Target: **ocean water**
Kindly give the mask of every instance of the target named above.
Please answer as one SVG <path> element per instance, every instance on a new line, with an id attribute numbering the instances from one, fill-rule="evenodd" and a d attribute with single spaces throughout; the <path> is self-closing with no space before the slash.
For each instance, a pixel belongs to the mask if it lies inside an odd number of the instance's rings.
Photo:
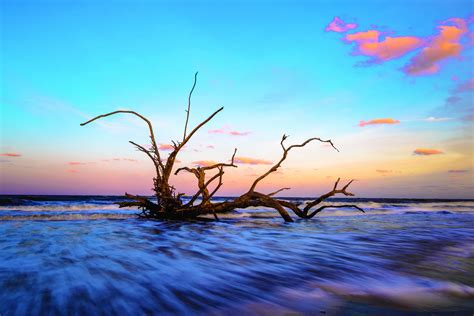
<path id="1" fill-rule="evenodd" d="M 137 219 L 134 209 L 119 209 L 114 203 L 123 198 L 107 196 L 0 196 L 0 315 L 139 315 L 143 314 L 230 315 L 284 315 L 291 314 L 324 315 L 472 315 L 474 311 L 474 200 L 462 200 L 350 199 L 366 210 L 365 214 L 349 209 L 326 210 L 311 220 L 297 220 L 293 223 L 284 223 L 274 210 L 258 208 L 240 210 L 224 216 L 217 222 L 211 218 L 194 222 L 154 221 Z M 348 201 L 335 199 L 333 203 Z"/>

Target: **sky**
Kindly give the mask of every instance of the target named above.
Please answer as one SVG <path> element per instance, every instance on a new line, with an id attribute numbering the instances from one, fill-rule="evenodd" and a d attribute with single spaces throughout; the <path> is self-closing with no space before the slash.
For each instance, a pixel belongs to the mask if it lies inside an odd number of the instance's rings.
<path id="1" fill-rule="evenodd" d="M 315 196 L 330 190 L 338 177 L 344 182 L 354 179 L 351 192 L 361 197 L 474 198 L 473 119 L 474 81 L 473 77 L 474 9 L 472 1 L 87 1 L 2 0 L 1 5 L 0 106 L 0 194 L 151 194 L 153 166 L 146 155 L 137 151 L 127 141 L 149 144 L 147 127 L 139 118 L 125 115 L 108 117 L 83 127 L 79 124 L 97 115 L 120 109 L 134 110 L 152 120 L 163 157 L 167 155 L 171 141 L 182 138 L 188 94 L 193 82 L 195 71 L 199 71 L 190 113 L 190 127 L 198 124 L 221 106 L 225 109 L 198 132 L 178 157 L 177 167 L 203 165 L 210 162 L 228 162 L 235 147 L 238 167 L 226 170 L 220 195 L 236 195 L 247 191 L 254 179 L 281 158 L 280 140 L 283 134 L 291 135 L 286 141 L 287 146 L 315 137 L 332 140 L 340 152 L 316 142 L 292 151 L 280 170 L 262 181 L 257 188 L 260 192 L 270 192 L 283 187 L 292 187 L 283 196 Z M 171 179 L 178 191 L 190 194 L 196 191 L 196 179 L 183 173 Z"/>

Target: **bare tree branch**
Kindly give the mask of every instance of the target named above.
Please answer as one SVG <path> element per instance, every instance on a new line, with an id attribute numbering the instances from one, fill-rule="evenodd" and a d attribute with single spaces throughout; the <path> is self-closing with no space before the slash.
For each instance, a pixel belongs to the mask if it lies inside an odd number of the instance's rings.
<path id="1" fill-rule="evenodd" d="M 197 78 L 198 72 L 196 72 L 194 78 L 194 82 L 192 87 L 189 93 L 188 100 L 188 106 L 186 112 L 186 120 L 184 130 L 183 139 L 183 143 L 186 138 L 186 133 L 189 119 L 191 103 L 191 97 L 197 82 Z"/>
<path id="2" fill-rule="evenodd" d="M 218 113 L 223 110 L 223 107 L 222 107 L 216 111 L 212 114 L 209 117 L 194 128 L 189 135 L 187 135 L 185 139 L 180 143 L 175 146 L 175 148 L 169 155 L 166 164 L 163 177 L 164 181 L 168 181 L 172 171 L 174 164 L 176 158 L 178 153 L 197 131 L 207 123 Z"/>
<path id="3" fill-rule="evenodd" d="M 208 166 L 205 166 L 201 167 L 201 169 L 206 171 L 209 170 L 216 168 L 223 167 L 233 167 L 237 168 L 237 167 L 234 163 L 234 159 L 237 151 L 237 147 L 236 149 L 235 147 L 234 152 L 231 158 L 231 162 L 230 164 L 224 163 L 220 163 Z"/>
<path id="4" fill-rule="evenodd" d="M 337 194 L 342 194 L 346 196 L 353 196 L 354 194 L 346 191 L 349 186 L 354 180 L 349 181 L 342 189 L 338 190 L 337 187 L 339 183 L 340 179 L 339 177 L 335 183 L 333 190 L 327 193 L 322 195 L 318 198 L 312 202 L 308 203 L 303 210 L 304 213 L 307 214 L 311 208 L 317 205 L 328 198 L 333 196 Z"/>
<path id="5" fill-rule="evenodd" d="M 286 187 L 284 188 L 282 188 L 269 194 L 267 194 L 267 196 L 271 196 L 270 197 L 275 195 L 282 191 L 286 190 L 290 190 L 292 188 Z"/>
<path id="6" fill-rule="evenodd" d="M 189 206 L 193 205 L 194 201 L 204 192 L 206 191 L 208 186 L 216 179 L 220 176 L 218 172 L 217 174 L 210 178 L 204 185 L 200 186 L 200 188 L 199 189 L 191 199 L 185 206 Z M 199 177 L 198 180 L 204 180 L 204 177 Z"/>
<path id="7" fill-rule="evenodd" d="M 361 208 L 356 205 L 352 205 L 346 204 L 348 205 L 325 205 L 320 207 L 313 212 L 309 215 L 308 214 L 307 218 L 310 219 L 323 210 L 327 208 L 355 208 L 360 211 L 364 213 L 366 212 Z"/>
<path id="8" fill-rule="evenodd" d="M 157 175 L 158 178 L 161 179 L 161 173 L 164 167 L 161 160 L 159 160 L 153 157 L 150 151 L 151 150 L 148 150 L 142 146 L 132 141 L 130 141 L 128 142 L 135 146 L 136 146 L 138 150 L 146 154 L 152 161 L 154 163 Z"/>
<path id="9" fill-rule="evenodd" d="M 191 138 L 198 130 L 206 124 L 217 114 L 225 108 L 223 107 L 221 107 L 212 114 L 206 119 L 195 127 L 191 132 L 189 135 L 187 135 L 185 139 L 179 144 L 178 149 L 178 150 L 182 148 Z"/>
<path id="10" fill-rule="evenodd" d="M 214 190 L 210 193 L 206 200 L 203 200 L 203 204 L 207 202 L 208 201 L 210 201 L 215 194 L 220 188 L 223 184 L 222 180 L 224 173 L 223 168 L 222 166 L 217 168 L 219 168 L 218 177 L 219 175 L 219 182 L 216 186 Z"/>
<path id="11" fill-rule="evenodd" d="M 339 151 L 333 144 L 331 140 L 323 140 L 319 138 L 311 138 L 300 144 L 292 145 L 290 147 L 286 148 L 285 149 L 284 142 L 288 137 L 285 133 L 282 137 L 282 138 L 280 143 L 283 150 L 283 155 L 279 162 L 278 162 L 272 167 L 264 174 L 257 178 L 253 183 L 251 187 L 248 192 L 253 192 L 255 189 L 258 183 L 270 174 L 278 170 L 282 163 L 287 157 L 289 151 L 294 148 L 303 147 L 307 145 L 309 143 L 316 140 L 322 142 L 329 143 L 335 150 Z"/>
<path id="12" fill-rule="evenodd" d="M 122 113 L 123 114 L 131 114 L 136 116 L 140 118 L 146 122 L 148 126 L 150 134 L 153 150 L 158 160 L 161 160 L 155 138 L 152 124 L 147 118 L 140 114 L 134 111 L 123 110 L 120 110 L 116 111 L 105 114 L 100 115 L 93 118 L 85 122 L 80 124 L 80 126 L 84 126 L 98 119 L 113 115 Z"/>
<path id="13" fill-rule="evenodd" d="M 175 171 L 175 175 L 182 171 L 186 171 L 194 174 L 198 180 L 198 186 L 199 190 L 196 192 L 188 203 L 190 206 L 202 194 L 202 200 L 201 204 L 206 204 L 218 190 L 222 185 L 222 177 L 224 173 L 223 168 L 226 167 L 238 167 L 234 164 L 234 160 L 237 149 L 234 149 L 230 164 L 226 163 L 220 163 L 205 167 L 199 167 L 195 168 L 183 167 L 180 168 Z M 215 179 L 219 179 L 219 182 L 213 192 L 209 194 L 208 187 Z M 207 181 L 206 180 L 206 172 L 216 168 L 219 170 L 216 174 Z"/>

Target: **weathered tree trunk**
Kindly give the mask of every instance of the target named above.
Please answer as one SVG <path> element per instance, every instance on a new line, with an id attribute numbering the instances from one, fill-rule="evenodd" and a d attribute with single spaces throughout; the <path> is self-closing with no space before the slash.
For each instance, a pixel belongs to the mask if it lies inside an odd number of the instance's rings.
<path id="1" fill-rule="evenodd" d="M 287 223 L 293 221 L 287 210 L 291 211 L 298 217 L 308 219 L 313 217 L 326 208 L 354 208 L 364 213 L 360 207 L 351 204 L 335 205 L 326 204 L 318 207 L 325 200 L 337 194 L 348 196 L 354 195 L 346 190 L 353 181 L 349 181 L 342 189 L 338 189 L 340 178 L 336 182 L 332 190 L 308 203 L 302 209 L 298 204 L 272 197 L 280 192 L 290 188 L 284 188 L 268 194 L 261 193 L 256 190 L 258 183 L 272 173 L 278 170 L 287 157 L 291 149 L 303 147 L 314 141 L 326 143 L 338 151 L 331 140 L 323 140 L 319 138 L 311 138 L 302 143 L 285 147 L 284 143 L 288 136 L 284 134 L 280 143 L 283 153 L 279 161 L 254 181 L 246 193 L 229 201 L 221 202 L 212 202 L 212 198 L 216 194 L 223 184 L 224 167 L 238 167 L 233 163 L 237 149 L 234 150 L 230 163 L 219 163 L 209 166 L 192 168 L 188 167 L 178 168 L 173 175 L 178 175 L 182 170 L 192 173 L 197 179 L 197 192 L 190 198 L 188 202 L 184 203 L 182 193 L 176 194 L 175 188 L 169 184 L 176 158 L 179 152 L 198 130 L 206 124 L 224 108 L 222 107 L 213 113 L 205 120 L 199 124 L 187 135 L 187 130 L 191 106 L 191 99 L 197 80 L 196 72 L 193 85 L 188 97 L 188 106 L 186 112 L 186 119 L 182 141 L 173 142 L 173 149 L 164 163 L 161 157 L 156 141 L 152 124 L 147 118 L 134 111 L 120 110 L 100 115 L 80 125 L 83 126 L 101 118 L 117 114 L 132 114 L 146 122 L 150 133 L 151 145 L 148 149 L 134 142 L 130 141 L 138 150 L 144 153 L 152 160 L 155 169 L 154 190 L 157 203 L 151 201 L 147 198 L 129 194 L 124 194 L 131 200 L 119 203 L 120 207 L 138 207 L 141 211 L 140 216 L 145 218 L 185 220 L 211 214 L 217 219 L 219 213 L 233 212 L 235 209 L 251 207 L 265 207 L 275 209 Z M 217 170 L 208 180 L 206 172 Z M 208 190 L 212 183 L 217 183 L 213 191 Z"/>

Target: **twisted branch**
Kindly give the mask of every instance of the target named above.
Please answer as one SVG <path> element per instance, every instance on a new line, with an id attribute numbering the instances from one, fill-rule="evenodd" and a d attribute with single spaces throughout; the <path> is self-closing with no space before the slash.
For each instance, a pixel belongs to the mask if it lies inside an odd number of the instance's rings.
<path id="1" fill-rule="evenodd" d="M 223 168 L 226 167 L 237 167 L 234 163 L 234 159 L 238 148 L 235 148 L 231 159 L 231 163 L 220 163 L 205 167 L 200 167 L 194 168 L 184 167 L 180 168 L 175 171 L 175 175 L 179 174 L 182 171 L 186 171 L 191 173 L 195 175 L 198 180 L 198 184 L 199 190 L 195 193 L 191 199 L 186 205 L 192 205 L 197 198 L 201 195 L 203 196 L 201 204 L 205 204 L 209 202 L 213 195 L 219 190 L 222 185 L 222 177 L 224 173 Z M 206 176 L 206 171 L 211 170 L 217 168 L 219 171 L 206 182 L 205 180 Z M 208 187 L 215 179 L 219 179 L 219 183 L 215 188 L 212 193 L 209 194 Z"/>
<path id="2" fill-rule="evenodd" d="M 266 195 L 270 197 L 275 195 L 282 191 L 286 190 L 290 190 L 292 188 L 286 187 L 284 188 L 282 188 L 278 190 L 268 194 Z"/>
<path id="3" fill-rule="evenodd" d="M 328 143 L 337 151 L 339 151 L 334 145 L 331 140 L 323 140 L 319 138 L 315 137 L 316 138 L 311 138 L 300 144 L 291 145 L 290 147 L 286 148 L 285 149 L 284 142 L 288 137 L 285 133 L 282 137 L 280 144 L 283 150 L 283 154 L 282 157 L 279 162 L 278 162 L 272 167 L 264 174 L 257 178 L 253 183 L 248 191 L 249 193 L 254 191 L 258 183 L 270 174 L 278 170 L 284 160 L 286 160 L 289 151 L 294 148 L 303 147 L 307 145 L 309 143 L 316 140 L 322 142 Z"/>
<path id="4" fill-rule="evenodd" d="M 308 214 L 307 218 L 310 219 L 320 212 L 326 208 L 355 208 L 362 212 L 363 213 L 365 213 L 365 211 L 361 208 L 356 205 L 351 205 L 347 204 L 349 205 L 325 205 L 320 207 L 313 212 L 309 215 Z"/>
<path id="5" fill-rule="evenodd" d="M 342 194 L 346 196 L 354 196 L 354 194 L 349 192 L 347 192 L 347 189 L 354 180 L 349 181 L 342 189 L 337 189 L 340 179 L 341 178 L 338 178 L 334 185 L 333 190 L 327 193 L 322 195 L 318 198 L 312 202 L 308 203 L 303 210 L 304 214 L 308 214 L 309 210 L 313 207 L 317 205 L 328 198 L 333 196 L 337 194 Z"/>
<path id="6" fill-rule="evenodd" d="M 117 114 L 131 114 L 136 116 L 140 118 L 145 121 L 148 126 L 153 149 L 153 151 L 157 157 L 155 158 L 159 161 L 161 161 L 160 155 L 158 149 L 155 138 L 152 124 L 147 118 L 140 114 L 134 111 L 122 110 L 119 110 L 115 111 L 97 116 L 85 122 L 80 124 L 80 126 L 84 126 L 98 119 Z"/>

